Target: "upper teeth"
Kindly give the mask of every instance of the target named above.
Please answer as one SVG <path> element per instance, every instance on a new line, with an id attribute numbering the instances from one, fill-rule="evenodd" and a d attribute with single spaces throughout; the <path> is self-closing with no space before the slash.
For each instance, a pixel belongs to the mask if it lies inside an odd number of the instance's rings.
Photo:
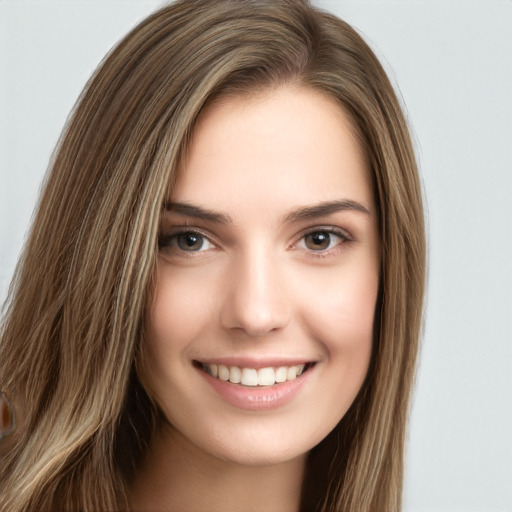
<path id="1" fill-rule="evenodd" d="M 268 386 L 293 380 L 304 372 L 305 364 L 301 364 L 292 366 L 283 366 L 275 368 L 269 367 L 259 369 L 249 368 L 242 368 L 235 366 L 229 367 L 225 365 L 212 363 L 213 364 L 202 364 L 203 368 L 207 373 L 216 378 L 236 384 L 241 384 L 247 386 Z"/>

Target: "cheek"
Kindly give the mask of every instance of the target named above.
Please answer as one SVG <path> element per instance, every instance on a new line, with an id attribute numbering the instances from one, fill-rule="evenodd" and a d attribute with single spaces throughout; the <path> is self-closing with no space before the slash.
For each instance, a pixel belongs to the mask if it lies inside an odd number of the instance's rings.
<path id="1" fill-rule="evenodd" d="M 180 272 L 172 271 L 170 267 L 165 267 L 158 272 L 157 284 L 154 294 L 153 301 L 149 309 L 146 323 L 148 327 L 149 341 L 153 351 L 162 351 L 177 352 L 185 349 L 188 344 L 197 337 L 201 330 L 206 318 L 210 318 L 214 314 L 215 300 L 219 290 L 211 280 L 199 275 L 190 276 L 188 272 Z M 195 283 L 201 283 L 200 287 Z"/>
<path id="2" fill-rule="evenodd" d="M 331 389 L 340 390 L 325 398 L 329 403 L 324 405 L 332 407 L 336 414 L 335 422 L 339 421 L 353 401 L 363 383 L 367 373 L 372 351 L 375 310 L 378 294 L 379 273 L 372 265 L 357 271 L 333 273 L 330 280 L 323 282 L 322 293 L 317 293 L 303 306 L 311 334 L 321 345 L 325 356 L 326 384 Z"/>
<path id="3" fill-rule="evenodd" d="M 343 341 L 346 340 L 347 344 L 353 343 L 356 349 L 358 344 L 364 344 L 373 337 L 373 329 L 376 303 L 378 292 L 378 281 L 376 276 L 375 279 L 347 279 L 339 289 L 338 293 L 332 298 L 331 306 L 326 313 L 326 320 L 331 317 L 331 323 L 333 332 L 337 330 L 340 334 L 340 343 L 343 347 Z"/>
<path id="4" fill-rule="evenodd" d="M 159 404 L 163 410 L 167 410 L 166 404 L 168 400 L 179 401 L 181 394 L 176 385 L 185 380 L 185 371 L 189 363 L 187 356 L 191 342 L 199 337 L 206 316 L 211 315 L 212 300 L 213 294 L 205 294 L 204 289 L 193 285 L 194 281 L 185 274 L 174 271 L 168 266 L 163 265 L 157 269 L 157 278 L 152 300 L 146 312 L 144 346 L 139 367 L 139 377 L 146 389 Z"/>
<path id="5" fill-rule="evenodd" d="M 302 309 L 308 318 L 308 323 L 320 340 L 324 340 L 328 352 L 352 348 L 357 349 L 359 345 L 366 345 L 368 340 L 372 340 L 375 309 L 378 294 L 379 276 L 377 265 L 370 261 L 366 264 L 348 266 L 344 269 L 331 269 L 323 274 L 317 273 L 308 280 L 309 292 L 303 294 L 309 299 L 302 304 Z"/>

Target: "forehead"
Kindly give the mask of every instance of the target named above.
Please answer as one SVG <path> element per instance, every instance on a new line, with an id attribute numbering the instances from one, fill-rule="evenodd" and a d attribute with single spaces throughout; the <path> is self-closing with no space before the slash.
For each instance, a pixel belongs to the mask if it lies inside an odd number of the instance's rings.
<path id="1" fill-rule="evenodd" d="M 243 206 L 261 212 L 270 207 L 284 209 L 303 204 L 343 199 L 357 200 L 372 210 L 374 204 L 369 167 L 357 137 L 352 119 L 334 98 L 315 90 L 294 86 L 256 94 L 222 98 L 209 106 L 199 119 L 171 194 L 171 201 L 190 202 L 221 210 Z"/>

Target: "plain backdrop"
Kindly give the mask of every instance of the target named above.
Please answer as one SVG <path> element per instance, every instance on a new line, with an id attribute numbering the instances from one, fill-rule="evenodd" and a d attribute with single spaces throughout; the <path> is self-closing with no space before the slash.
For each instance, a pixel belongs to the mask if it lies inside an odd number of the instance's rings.
<path id="1" fill-rule="evenodd" d="M 353 23 L 377 52 L 403 99 L 415 140 L 424 184 L 429 226 L 429 285 L 424 337 L 410 425 L 405 492 L 405 512 L 512 512 L 512 2 L 508 0 L 457 1 L 317 0 L 316 4 Z M 48 162 L 68 113 L 89 76 L 111 46 L 134 25 L 163 2 L 150 0 L 0 0 L 0 298 L 3 302 Z"/>

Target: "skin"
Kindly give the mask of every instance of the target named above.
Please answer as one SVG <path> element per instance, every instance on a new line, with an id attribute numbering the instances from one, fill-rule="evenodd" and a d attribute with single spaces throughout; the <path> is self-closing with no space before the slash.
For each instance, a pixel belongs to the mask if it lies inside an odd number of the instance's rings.
<path id="1" fill-rule="evenodd" d="M 224 99 L 213 104 L 203 113 L 191 142 L 189 152 L 161 221 L 160 249 L 155 292 L 148 308 L 146 354 L 139 377 L 167 417 L 132 487 L 133 510 L 239 510 L 297 511 L 306 454 L 334 428 L 353 402 L 366 376 L 371 353 L 373 322 L 379 282 L 379 246 L 376 211 L 368 165 L 356 140 L 350 118 L 332 97 L 301 87 L 284 87 L 261 94 Z M 302 375 L 305 385 L 283 405 L 266 410 L 249 410 L 232 405 L 219 394 L 192 361 L 210 361 L 241 357 L 254 362 L 277 360 L 316 363 Z M 197 216 L 197 211 L 171 205 L 190 205 L 216 214 L 217 218 Z M 190 230 L 196 231 L 192 249 L 187 244 Z M 328 206 L 321 211 L 314 208 L 321 204 Z"/>

